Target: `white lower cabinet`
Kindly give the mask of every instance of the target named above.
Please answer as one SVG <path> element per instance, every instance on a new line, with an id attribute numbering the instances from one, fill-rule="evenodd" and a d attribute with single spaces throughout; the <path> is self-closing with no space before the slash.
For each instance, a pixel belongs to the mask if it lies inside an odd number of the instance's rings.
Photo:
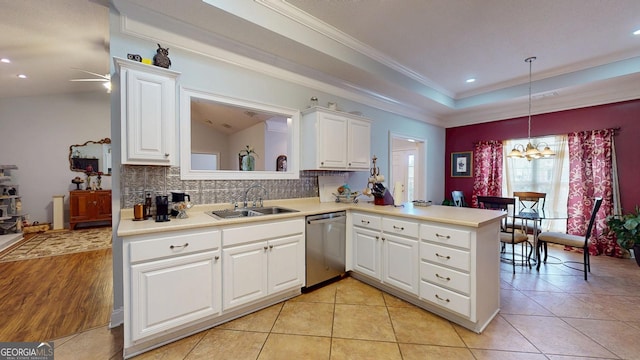
<path id="1" fill-rule="evenodd" d="M 304 286 L 305 276 L 304 231 L 304 219 L 293 220 L 223 229 L 223 307 L 224 311 L 258 300 L 275 293 Z"/>
<path id="2" fill-rule="evenodd" d="M 417 295 L 419 290 L 418 274 L 416 270 L 419 263 L 419 255 L 418 240 L 383 233 L 384 272 L 383 282 L 394 286 L 398 288 Z"/>
<path id="3" fill-rule="evenodd" d="M 133 339 L 135 340 L 159 333 L 219 313 L 220 309 L 220 284 L 218 279 L 220 274 L 219 263 L 220 250 L 185 256 L 174 259 L 168 259 L 139 264 L 132 266 L 132 287 L 137 290 L 132 294 L 132 308 L 135 318 L 133 324 Z"/>
<path id="4" fill-rule="evenodd" d="M 352 238 L 353 270 L 386 283 L 404 291 L 417 295 L 419 291 L 419 279 L 418 275 L 419 259 L 418 225 L 417 223 L 390 217 L 384 217 L 355 213 L 352 216 L 353 231 Z"/>
<path id="5" fill-rule="evenodd" d="M 381 255 L 382 249 L 380 237 L 380 232 L 362 228 L 354 227 L 353 232 L 352 248 L 353 258 L 353 266 L 354 270 L 379 280 L 381 280 Z"/>
<path id="6" fill-rule="evenodd" d="M 267 251 L 268 247 L 266 242 L 260 242 L 251 244 L 232 247 L 224 249 L 223 254 L 223 295 L 224 299 L 223 301 L 225 310 L 266 296 L 268 292 L 267 287 L 267 276 L 268 262 Z"/>
<path id="7" fill-rule="evenodd" d="M 125 304 L 125 324 L 130 325 L 125 327 L 125 348 L 139 340 L 153 337 L 220 313 L 221 309 L 221 235 L 219 230 L 191 230 L 158 235 L 145 235 L 125 238 L 124 244 L 125 266 L 125 299 L 130 299 Z"/>
<path id="8" fill-rule="evenodd" d="M 498 220 L 488 222 L 477 227 L 457 225 L 423 220 L 417 221 L 400 217 L 351 212 L 351 269 L 355 277 L 478 333 L 482 331 L 499 311 L 500 299 L 499 281 Z"/>

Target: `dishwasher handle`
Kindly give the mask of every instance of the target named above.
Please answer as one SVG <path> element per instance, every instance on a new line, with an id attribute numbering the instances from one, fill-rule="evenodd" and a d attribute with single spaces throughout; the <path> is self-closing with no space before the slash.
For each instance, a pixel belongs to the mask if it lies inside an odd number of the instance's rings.
<path id="1" fill-rule="evenodd" d="M 325 218 L 312 220 L 308 220 L 307 223 L 308 224 L 310 225 L 315 224 L 321 224 L 338 222 L 342 220 L 341 218 L 345 217 L 345 215 L 337 215 L 339 216 L 334 216 L 329 218 Z"/>

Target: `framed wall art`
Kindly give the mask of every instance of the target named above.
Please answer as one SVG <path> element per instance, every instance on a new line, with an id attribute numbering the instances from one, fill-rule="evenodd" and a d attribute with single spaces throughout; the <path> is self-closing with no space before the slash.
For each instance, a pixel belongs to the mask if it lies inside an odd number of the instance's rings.
<path id="1" fill-rule="evenodd" d="M 473 154 L 470 150 L 469 152 L 453 152 L 451 155 L 451 177 L 473 177 Z"/>

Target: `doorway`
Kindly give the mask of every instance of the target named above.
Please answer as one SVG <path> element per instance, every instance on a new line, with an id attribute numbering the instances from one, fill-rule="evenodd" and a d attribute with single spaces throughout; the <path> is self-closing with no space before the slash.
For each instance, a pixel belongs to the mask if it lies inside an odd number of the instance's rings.
<path id="1" fill-rule="evenodd" d="M 426 167 L 425 140 L 410 136 L 390 132 L 389 143 L 391 144 L 389 157 L 390 161 L 391 176 L 389 184 L 393 189 L 399 183 L 403 188 L 403 197 L 402 202 L 409 202 L 415 200 L 424 200 L 426 190 L 424 169 L 425 171 Z"/>

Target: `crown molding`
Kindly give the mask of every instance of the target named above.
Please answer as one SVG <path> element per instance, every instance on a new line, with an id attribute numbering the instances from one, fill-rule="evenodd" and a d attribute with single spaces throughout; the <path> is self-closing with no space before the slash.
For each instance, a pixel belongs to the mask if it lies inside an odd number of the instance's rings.
<path id="1" fill-rule="evenodd" d="M 253 0 L 257 3 L 328 38 L 396 71 L 452 99 L 455 95 L 432 80 L 399 63 L 387 55 L 363 43 L 328 24 L 310 15 L 285 1 L 279 0 Z"/>
<path id="2" fill-rule="evenodd" d="M 158 42 L 215 60 L 260 73 L 282 80 L 330 94 L 381 110 L 441 127 L 444 125 L 435 114 L 430 113 L 424 109 L 400 101 L 344 81 L 289 62 L 281 58 L 273 59 L 273 55 L 265 53 L 256 49 L 230 40 L 194 26 L 176 20 L 129 3 L 125 1 L 117 1 L 117 7 L 120 11 L 120 32 L 125 35 L 153 42 Z M 302 74 L 311 74 L 321 80 Z M 267 63 L 277 61 L 277 66 Z M 146 21 L 138 20 L 139 17 Z"/>

